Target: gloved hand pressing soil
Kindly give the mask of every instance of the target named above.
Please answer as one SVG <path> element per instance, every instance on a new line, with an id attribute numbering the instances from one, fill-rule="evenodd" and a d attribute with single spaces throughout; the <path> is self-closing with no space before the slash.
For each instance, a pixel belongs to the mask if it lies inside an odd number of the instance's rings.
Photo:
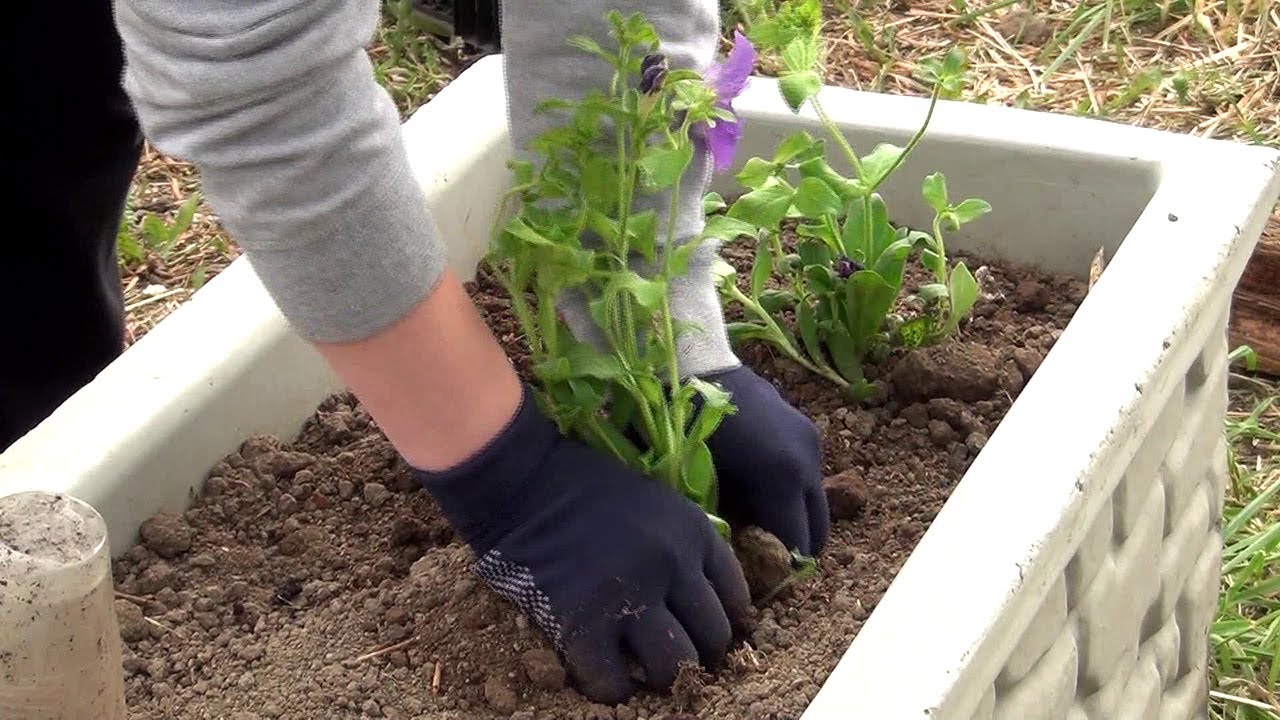
<path id="1" fill-rule="evenodd" d="M 715 667 L 723 658 L 732 641 L 732 626 L 744 621 L 751 605 L 746 581 L 729 545 L 717 535 L 700 509 L 670 489 L 561 434 L 537 406 L 528 387 L 512 422 L 485 448 L 459 466 L 443 472 L 417 472 L 418 478 L 478 557 L 477 571 L 490 587 L 522 609 L 560 651 L 581 692 L 597 703 L 623 702 L 635 689 L 624 657 L 634 656 L 654 689 L 669 690 L 680 664 L 689 661 Z"/>
<path id="2" fill-rule="evenodd" d="M 729 392 L 737 411 L 724 419 L 708 441 L 720 485 L 720 512 L 733 527 L 757 526 L 773 534 L 790 550 L 814 557 L 824 548 L 829 536 L 830 520 L 828 502 L 822 486 L 820 437 L 814 423 L 786 401 L 771 384 L 747 366 L 739 367 L 703 378 L 718 383 Z"/>

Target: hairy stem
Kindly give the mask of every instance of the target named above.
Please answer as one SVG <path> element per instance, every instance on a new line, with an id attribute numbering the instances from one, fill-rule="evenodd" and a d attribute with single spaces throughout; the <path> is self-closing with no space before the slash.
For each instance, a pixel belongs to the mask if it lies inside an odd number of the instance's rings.
<path id="1" fill-rule="evenodd" d="M 930 123 L 936 107 L 941 89 L 941 83 L 936 83 L 932 92 L 930 101 L 924 122 L 909 141 L 907 145 L 887 171 L 868 191 L 868 195 L 875 191 L 884 181 L 898 169 L 915 148 L 923 137 Z"/>
<path id="2" fill-rule="evenodd" d="M 826 112 L 815 95 L 810 101 L 821 123 L 833 137 L 860 178 L 864 177 L 861 161 L 848 141 L 838 127 Z"/>

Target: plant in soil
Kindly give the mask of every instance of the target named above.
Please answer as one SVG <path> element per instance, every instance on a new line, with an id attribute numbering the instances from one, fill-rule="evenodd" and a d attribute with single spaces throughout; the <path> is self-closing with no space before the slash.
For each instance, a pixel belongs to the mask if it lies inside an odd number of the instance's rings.
<path id="1" fill-rule="evenodd" d="M 764 52 L 780 55 L 779 89 L 791 110 L 798 113 L 807 102 L 856 174 L 846 178 L 829 164 L 825 142 L 801 131 L 784 138 L 771 158 L 751 157 L 735 179 L 745 190 L 730 206 L 713 193 L 704 204 L 714 233 L 725 238 L 746 236 L 757 242 L 749 292 L 738 289 L 729 266 L 722 266 L 722 294 L 727 302 L 740 304 L 752 318 L 729 326 L 735 341 L 764 340 L 798 363 L 862 399 L 871 391 L 863 365 L 894 347 L 913 348 L 938 343 L 951 335 L 973 307 L 980 294 L 978 283 L 964 262 L 948 265 L 944 235 L 992 210 L 981 198 L 952 203 L 943 174 L 935 172 L 923 179 L 921 193 L 935 214 L 930 233 L 892 225 L 884 199 L 877 191 L 904 162 L 924 136 L 940 96 L 963 82 L 965 58 L 958 48 L 924 66 L 922 77 L 934 87 L 924 122 L 905 147 L 883 142 L 861 157 L 825 111 L 818 97 L 822 84 L 821 4 L 815 0 L 792 0 L 771 11 L 758 3 L 751 15 L 755 20 L 749 36 Z M 932 277 L 907 300 L 918 311 L 909 320 L 896 312 L 903 289 L 904 269 L 916 257 Z M 793 253 L 780 242 L 785 224 L 793 224 L 800 239 Z M 766 285 L 775 276 L 777 287 Z"/>
<path id="2" fill-rule="evenodd" d="M 685 273 L 689 257 L 701 242 L 675 243 L 675 220 L 681 179 L 694 156 L 694 133 L 704 133 L 714 150 L 734 119 L 729 104 L 732 94 L 698 72 L 668 68 L 653 27 L 638 14 L 625 17 L 614 11 L 607 16 L 616 48 L 607 48 L 583 36 L 569 41 L 594 61 L 607 63 L 613 70 L 612 83 L 576 101 L 549 99 L 538 110 L 561 113 L 565 121 L 537 138 L 529 149 L 540 161 L 512 161 L 515 185 L 504 197 L 503 219 L 487 261 L 509 294 L 531 357 L 537 401 L 563 431 L 662 481 L 698 504 L 724 535 L 728 525 L 717 516 L 715 470 L 706 441 L 732 407 L 728 394 L 716 384 L 678 374 L 676 344 L 681 333 L 701 331 L 674 320 L 668 290 L 670 280 Z M 576 338 L 556 310 L 556 301 L 569 292 L 585 298 L 604 346 Z M 671 209 L 665 220 L 653 209 L 637 210 L 642 195 L 669 194 Z M 508 218 L 505 206 L 513 200 L 517 206 Z"/>

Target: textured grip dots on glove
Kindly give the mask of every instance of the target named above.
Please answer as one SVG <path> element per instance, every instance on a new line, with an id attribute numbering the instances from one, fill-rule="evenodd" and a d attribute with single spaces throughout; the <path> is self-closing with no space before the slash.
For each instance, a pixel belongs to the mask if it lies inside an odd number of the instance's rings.
<path id="1" fill-rule="evenodd" d="M 477 575 L 490 586 L 492 590 L 512 603 L 535 623 L 558 651 L 563 651 L 561 625 L 554 612 L 550 598 L 538 588 L 532 572 L 525 566 L 505 560 L 500 550 L 494 549 L 484 554 L 476 563 L 474 569 Z"/>

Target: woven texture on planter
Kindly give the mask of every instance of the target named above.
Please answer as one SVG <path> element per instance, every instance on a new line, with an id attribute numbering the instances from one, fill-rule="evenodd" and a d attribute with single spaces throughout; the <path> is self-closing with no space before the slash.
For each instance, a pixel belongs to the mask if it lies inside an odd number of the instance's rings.
<path id="1" fill-rule="evenodd" d="M 1091 521 L 1090 528 L 983 699 L 973 720 L 1128 718 L 1185 720 L 1204 716 L 1207 693 L 1208 631 L 1216 607 L 1222 552 L 1221 513 L 1229 470 L 1223 422 L 1227 404 L 1227 309 L 1220 304 L 1200 319 L 1209 325 L 1193 335 L 1208 339 L 1152 426 L 1110 497 Z"/>

